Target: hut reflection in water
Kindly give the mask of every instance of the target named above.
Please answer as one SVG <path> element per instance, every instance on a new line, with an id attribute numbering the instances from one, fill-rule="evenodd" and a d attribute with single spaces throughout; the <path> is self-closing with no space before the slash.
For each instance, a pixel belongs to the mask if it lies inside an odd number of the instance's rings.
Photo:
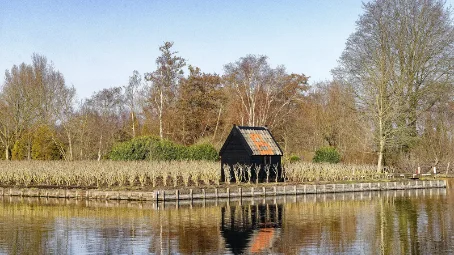
<path id="1" fill-rule="evenodd" d="M 283 212 L 283 204 L 261 204 L 253 205 L 240 206 L 226 206 L 221 208 L 221 233 L 225 241 L 227 249 L 228 248 L 235 254 L 253 253 L 269 251 L 279 233 L 282 224 Z"/>

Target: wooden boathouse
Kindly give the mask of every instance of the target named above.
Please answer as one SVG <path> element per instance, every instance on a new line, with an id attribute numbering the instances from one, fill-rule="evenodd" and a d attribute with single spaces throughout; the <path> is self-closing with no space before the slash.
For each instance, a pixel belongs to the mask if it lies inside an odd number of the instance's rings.
<path id="1" fill-rule="evenodd" d="M 252 170 L 252 180 L 255 181 L 257 177 L 256 173 L 256 169 L 259 169 L 258 179 L 261 181 L 266 180 L 266 173 L 265 168 L 269 167 L 273 168 L 269 172 L 269 180 L 275 180 L 277 174 L 278 180 L 282 180 L 282 171 L 281 160 L 283 155 L 284 154 L 267 127 L 238 126 L 234 125 L 219 153 L 221 160 L 221 180 L 225 181 L 225 171 L 222 169 L 229 165 L 233 182 L 234 180 L 234 165 L 239 164 L 245 166 L 250 166 Z"/>

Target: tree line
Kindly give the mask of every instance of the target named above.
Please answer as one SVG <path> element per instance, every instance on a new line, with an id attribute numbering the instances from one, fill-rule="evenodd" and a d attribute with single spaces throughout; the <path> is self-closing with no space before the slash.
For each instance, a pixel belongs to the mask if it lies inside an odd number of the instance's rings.
<path id="1" fill-rule="evenodd" d="M 248 55 L 225 65 L 223 74 L 207 73 L 193 65 L 176 51 L 173 42 L 165 42 L 159 48 L 160 54 L 148 72 L 133 71 L 127 84 L 97 91 L 89 99 L 77 100 L 75 87 L 66 85 L 64 77 L 45 56 L 33 54 L 31 64 L 23 63 L 6 71 L 0 94 L 0 151 L 3 159 L 23 160 L 27 159 L 100 160 L 106 158 L 114 145 L 141 136 L 152 136 L 186 145 L 209 143 L 219 148 L 232 128 L 232 124 L 269 127 L 287 156 L 294 155 L 310 161 L 316 150 L 327 146 L 336 148 L 342 154 L 342 161 L 361 164 L 374 162 L 380 172 L 384 165 L 410 169 L 418 165 L 431 165 L 448 164 L 454 153 L 453 140 L 454 124 L 453 77 L 454 31 L 450 9 L 446 8 L 443 1 L 432 0 L 400 1 L 377 0 L 365 4 L 354 33 L 350 36 L 336 68 L 332 70 L 333 79 L 308 85 L 309 76 L 288 72 L 283 64 L 273 68 L 265 55 Z"/>

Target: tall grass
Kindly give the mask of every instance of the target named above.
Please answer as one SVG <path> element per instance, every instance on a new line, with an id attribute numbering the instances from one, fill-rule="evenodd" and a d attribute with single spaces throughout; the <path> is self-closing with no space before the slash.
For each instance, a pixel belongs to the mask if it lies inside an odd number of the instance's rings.
<path id="1" fill-rule="evenodd" d="M 170 161 L 165 162 L 133 161 L 124 162 L 116 161 L 76 161 L 72 162 L 56 161 L 0 161 L 0 185 L 4 186 L 47 187 L 71 187 L 94 188 L 134 188 L 179 187 L 220 185 L 221 167 L 219 162 L 199 161 Z M 297 183 L 319 181 L 325 181 L 330 182 L 350 180 L 363 180 L 382 179 L 387 177 L 383 174 L 377 173 L 375 166 L 359 165 L 325 164 L 299 162 L 285 165 L 283 173 L 286 181 Z M 252 176 L 251 166 L 235 165 L 235 176 L 226 173 L 225 184 L 229 185 L 234 176 L 238 185 L 241 180 L 249 184 Z M 274 166 L 269 166 L 264 168 L 268 177 Z M 272 180 L 267 178 L 269 182 L 274 182 L 278 179 Z"/>
<path id="2" fill-rule="evenodd" d="M 294 182 L 305 182 L 324 181 L 329 182 L 361 180 L 374 180 L 385 179 L 388 175 L 385 173 L 378 173 L 375 165 L 352 165 L 340 164 L 318 163 L 297 162 L 286 165 L 285 170 L 285 176 L 287 180 Z"/>
<path id="3" fill-rule="evenodd" d="M 118 187 L 169 187 L 186 186 L 215 185 L 219 184 L 220 176 L 220 167 L 218 163 L 205 161 L 178 161 L 164 162 L 135 161 L 123 162 L 103 161 L 99 162 L 93 161 L 56 162 L 44 161 L 0 161 L 0 185 L 33 186 L 53 186 L 102 188 L 103 187 L 111 188 Z"/>

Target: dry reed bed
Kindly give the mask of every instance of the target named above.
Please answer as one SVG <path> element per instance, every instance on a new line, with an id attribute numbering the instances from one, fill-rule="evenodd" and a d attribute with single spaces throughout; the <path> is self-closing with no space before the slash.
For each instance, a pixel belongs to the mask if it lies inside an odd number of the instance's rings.
<path id="1" fill-rule="evenodd" d="M 0 161 L 0 186 L 12 185 L 28 187 L 32 186 L 37 187 L 43 186 L 48 187 L 75 187 L 98 188 L 122 188 L 133 187 L 137 188 L 174 187 L 183 187 L 206 185 L 220 185 L 221 168 L 219 162 L 195 161 L 149 162 L 89 161 L 76 161 L 72 162 L 58 161 Z M 332 182 L 346 180 L 363 180 L 384 179 L 384 174 L 377 174 L 375 166 L 364 166 L 336 164 L 317 164 L 300 162 L 291 164 L 285 166 L 284 177 L 287 181 L 299 183 L 303 182 L 324 181 Z M 234 169 L 241 172 L 244 177 L 242 182 L 250 182 L 251 167 L 236 165 Z M 269 166 L 268 171 L 273 171 L 273 166 Z M 231 183 L 227 179 L 225 183 Z"/>

